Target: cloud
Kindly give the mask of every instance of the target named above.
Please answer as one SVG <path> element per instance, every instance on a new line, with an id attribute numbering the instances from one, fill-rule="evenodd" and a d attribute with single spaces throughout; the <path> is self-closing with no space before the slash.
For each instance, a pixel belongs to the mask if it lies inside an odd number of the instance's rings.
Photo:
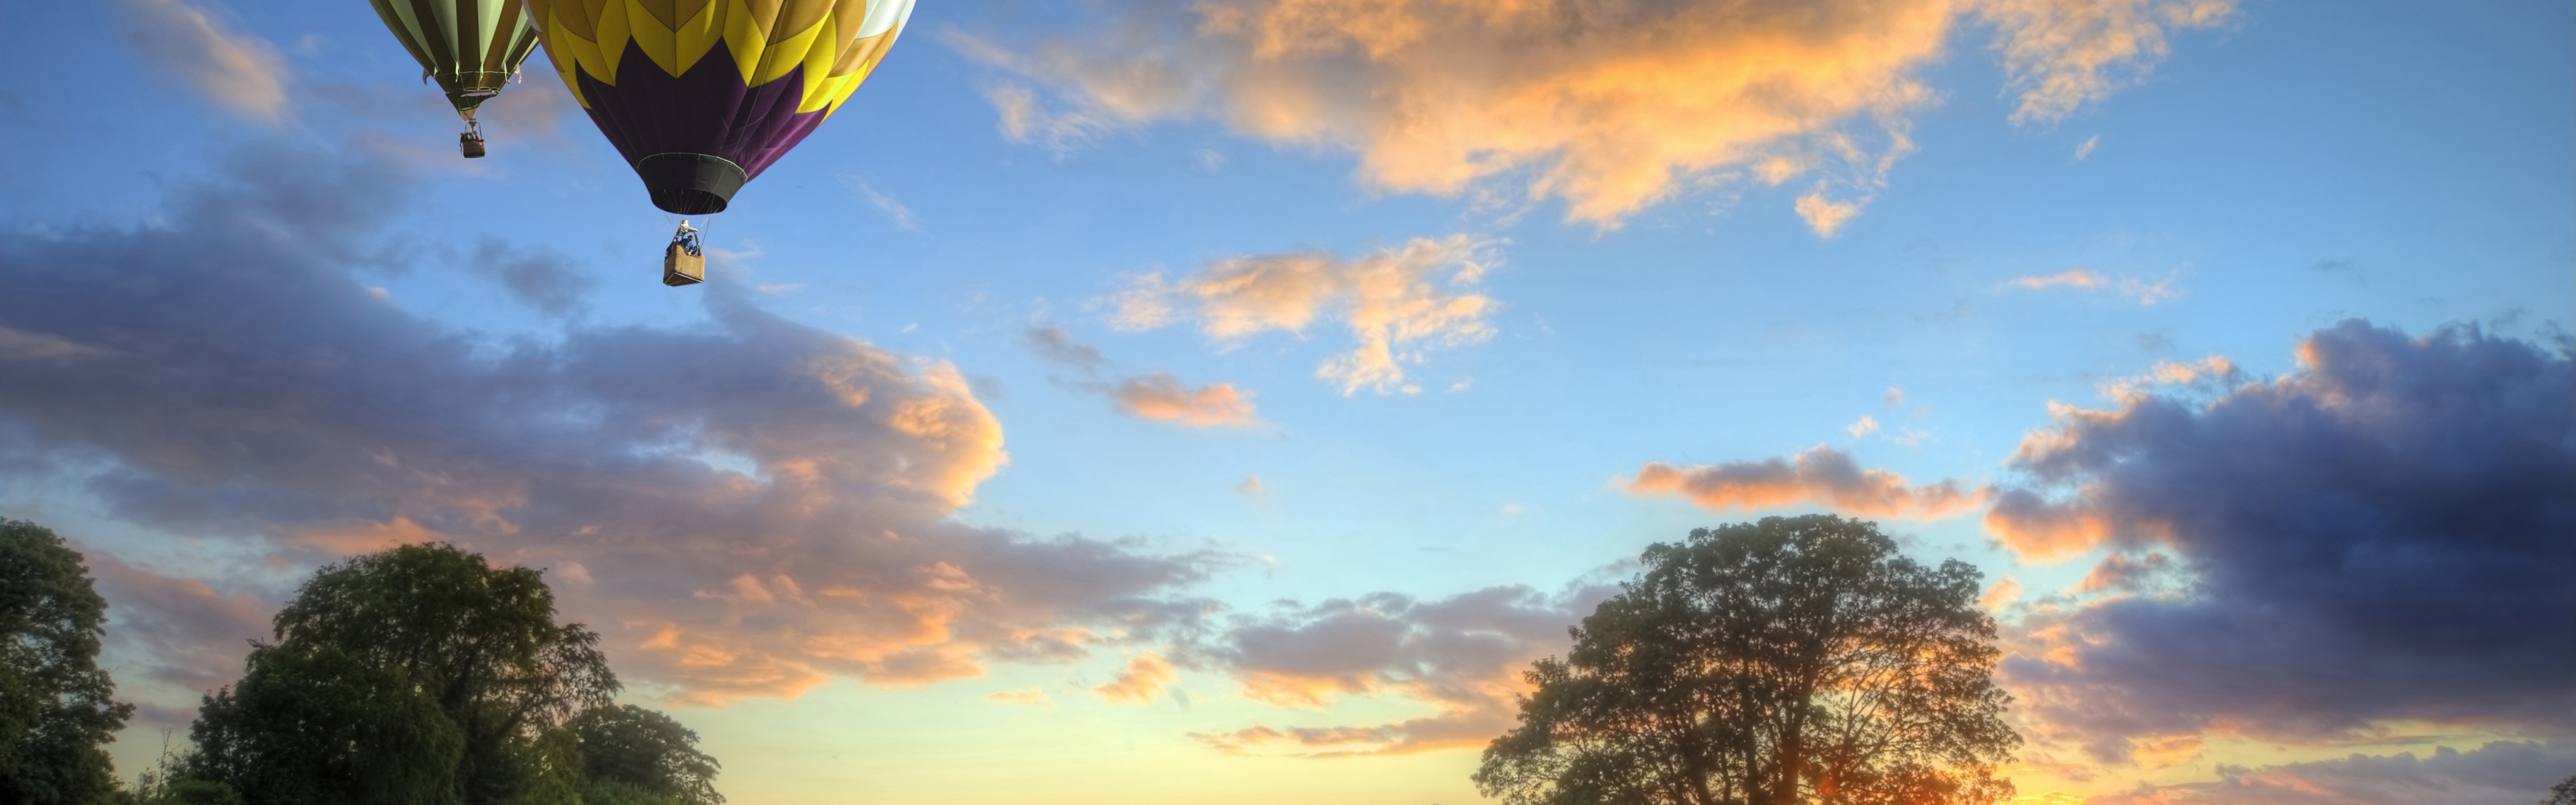
<path id="1" fill-rule="evenodd" d="M 571 258 L 551 248 L 542 246 L 515 246 L 497 238 L 486 236 L 479 240 L 475 252 L 468 262 L 469 271 L 496 281 L 515 301 L 549 315 L 563 315 L 576 311 L 581 305 L 581 299 L 596 283 L 595 279 L 575 268 Z"/>
<path id="2" fill-rule="evenodd" d="M 1159 654 L 1152 652 L 1143 652 L 1132 657 L 1117 678 L 1106 684 L 1094 688 L 1093 692 L 1103 699 L 1115 703 L 1152 704 L 1179 676 L 1172 665 Z"/>
<path id="3" fill-rule="evenodd" d="M 1135 2 L 1112 7 L 1093 28 L 1030 43 L 953 33 L 948 39 L 961 53 L 1013 77 L 987 88 L 1006 135 L 1062 148 L 1112 130 L 1161 120 L 1210 118 L 1274 143 L 1354 152 L 1361 180 L 1374 188 L 1445 195 L 1466 193 L 1563 202 L 1566 220 L 1613 228 L 1635 212 L 1699 186 L 1805 183 L 1796 209 L 1819 235 L 1830 236 L 1868 202 L 1896 157 L 1909 150 L 1908 117 L 1939 95 L 1921 80 L 1968 21 L 1984 23 L 2019 95 L 2015 121 L 2048 124 L 2142 76 L 2166 54 L 2169 31 L 2217 24 L 2231 7 L 2211 0 L 1864 0 L 1674 3 L 1629 0 L 1583 3 L 1473 3 L 1456 0 L 1219 0 L 1194 4 Z"/>
<path id="4" fill-rule="evenodd" d="M 2074 161 L 2084 161 L 2098 147 L 2100 135 L 2091 135 L 2078 144 L 2073 153 Z"/>
<path id="5" fill-rule="evenodd" d="M 1235 491 L 1248 497 L 1262 497 L 1266 495 L 1266 487 L 1261 479 L 1256 475 L 1247 477 L 1235 487 Z"/>
<path id="6" fill-rule="evenodd" d="M 2024 591 L 2024 585 L 2014 577 L 2006 576 L 2001 578 L 1979 596 L 1978 605 L 1980 609 L 1990 612 L 1997 611 L 2018 599 Z"/>
<path id="7" fill-rule="evenodd" d="M 839 177 L 842 184 L 886 216 L 901 230 L 918 234 L 926 234 L 912 210 L 900 201 L 874 188 L 872 184 L 854 173 L 844 173 Z"/>
<path id="8" fill-rule="evenodd" d="M 1676 494 L 1712 510 L 1751 510 L 1811 503 L 1854 516 L 1880 518 L 1936 519 L 1963 513 L 1984 504 L 1986 489 L 1963 489 L 1953 480 L 1913 487 L 1901 476 L 1882 470 L 1863 469 L 1847 454 L 1821 444 L 1787 459 L 1776 457 L 1759 461 L 1679 467 L 1648 462 L 1623 487 L 1633 494 Z"/>
<path id="9" fill-rule="evenodd" d="M 1420 238 L 1349 261 L 1317 251 L 1218 260 L 1174 281 L 1154 272 L 1136 277 L 1114 297 L 1116 325 L 1126 329 L 1152 329 L 1194 319 L 1204 334 L 1221 342 L 1234 342 L 1265 331 L 1282 330 L 1301 335 L 1319 320 L 1339 325 L 1358 343 L 1349 353 L 1323 361 L 1315 375 L 1338 385 L 1346 396 L 1364 389 L 1384 393 L 1406 389 L 1404 364 L 1419 364 L 1428 350 L 1480 343 L 1495 333 L 1487 319 L 1494 303 L 1472 290 L 1492 259 L 1486 254 L 1499 244 L 1461 234 L 1439 239 Z"/>
<path id="10" fill-rule="evenodd" d="M 1845 428 L 1846 432 L 1854 439 L 1860 439 L 1879 430 L 1879 424 L 1872 415 L 1864 415 Z"/>
<path id="11" fill-rule="evenodd" d="M 1052 709 L 1055 705 L 1053 700 L 1042 688 L 1030 687 L 1031 688 L 997 691 L 986 696 L 987 701 L 1004 704 L 1018 704 L 1039 705 Z"/>
<path id="12" fill-rule="evenodd" d="M 2100 385 L 2101 395 L 2112 401 L 2125 401 L 2141 397 L 2161 387 L 2193 392 L 2223 393 L 2251 380 L 2230 358 L 2212 355 L 2193 362 L 2157 361 L 2147 373 L 2138 376 L 2114 378 Z M 2062 404 L 2051 406 L 2053 411 L 2064 416 L 2071 410 Z"/>
<path id="13" fill-rule="evenodd" d="M 2235 10 L 2232 0 L 1984 0 L 1974 4 L 1976 13 L 1999 31 L 1994 48 L 2001 55 L 2020 99 L 2012 118 L 2016 122 L 2056 122 L 2086 103 L 2100 102 L 2121 86 L 2140 79 L 2169 53 L 2168 32 L 2179 29 L 2210 27 L 2222 22 Z"/>
<path id="14" fill-rule="evenodd" d="M 1428 602 L 1392 592 L 1327 602 L 1237 624 L 1204 651 L 1208 659 L 1236 675 L 1245 697 L 1282 707 L 1321 707 L 1342 696 L 1397 695 L 1432 709 L 1427 715 L 1379 724 L 1283 728 L 1259 725 L 1227 731 L 1192 733 L 1192 737 L 1223 753 L 1331 757 L 1400 754 L 1481 745 L 1510 728 L 1516 717 L 1516 696 L 1526 690 L 1520 673 L 1530 662 L 1567 646 L 1567 628 L 1619 590 L 1614 584 L 1576 584 L 1552 596 L 1521 586 L 1492 587 Z"/>
<path id="15" fill-rule="evenodd" d="M 84 548 L 85 562 L 102 596 L 110 601 L 109 649 L 122 668 L 140 668 L 141 674 L 119 673 L 123 686 L 157 685 L 188 698 L 230 683 L 239 675 L 248 640 L 270 637 L 269 619 L 277 605 L 245 591 L 220 591 L 203 580 L 164 574 L 126 562 L 107 552 Z"/>
<path id="16" fill-rule="evenodd" d="M 1114 382 L 1085 381 L 1063 384 L 1077 390 L 1102 394 L 1110 399 L 1120 411 L 1149 421 L 1170 422 L 1193 427 L 1245 427 L 1259 424 L 1250 392 L 1228 383 L 1214 383 L 1192 390 L 1168 372 L 1155 372 Z M 1081 369 L 1087 375 L 1095 376 L 1108 361 L 1096 348 L 1073 340 L 1062 328 L 1050 326 L 1030 329 L 1025 336 L 1029 346 L 1044 358 Z"/>
<path id="17" fill-rule="evenodd" d="M 2474 802 L 2525 803 L 2546 801 L 2550 787 L 2576 766 L 2576 752 L 2563 745 L 2496 741 L 2463 753 L 2447 745 L 2422 758 L 2410 752 L 2387 756 L 2352 754 L 2347 758 L 2252 768 L 2221 764 L 2218 781 L 2142 787 L 2132 791 L 2090 798 L 2091 805 L 2448 805 Z"/>
<path id="18" fill-rule="evenodd" d="M 1212 553 L 1163 554 L 1077 535 L 1042 540 L 949 519 L 1006 460 L 1000 427 L 952 365 L 899 355 L 767 314 L 731 283 L 711 283 L 703 320 L 675 327 L 566 327 L 557 338 L 497 341 L 422 316 L 368 290 L 355 275 L 390 253 L 388 228 L 411 177 L 325 151 L 270 146 L 234 157 L 222 179 L 178 186 L 155 224 L 0 233 L 0 327 L 80 348 L 43 360 L 0 360 L 0 446 L 12 484 L 41 477 L 82 489 L 103 509 L 138 528 L 223 542 L 299 568 L 399 540 L 450 539 L 506 563 L 583 567 L 591 583 L 557 586 L 567 617 L 599 627 L 622 673 L 644 690 L 700 703 L 801 692 L 835 677 L 903 685 L 976 675 L 991 661 L 1054 662 L 1188 628 L 1208 605 L 1172 595 L 1221 561 Z M 139 576 L 121 597 L 178 595 Z"/>
<path id="19" fill-rule="evenodd" d="M 2066 288 L 2084 291 L 2107 291 L 2129 299 L 2144 307 L 2180 298 L 2183 293 L 2172 286 L 2179 275 L 2178 271 L 2152 283 L 2135 277 L 2105 275 L 2085 268 L 2071 268 L 2051 275 L 2024 275 L 1997 285 L 1997 289 L 2039 290 Z"/>
<path id="20" fill-rule="evenodd" d="M 284 59 L 271 44 L 254 34 L 237 31 L 216 13 L 185 0 L 118 0 L 128 37 L 137 50 L 183 80 L 226 111 L 250 119 L 274 123 L 282 120 L 290 107 L 284 84 L 290 73 Z"/>
<path id="21" fill-rule="evenodd" d="M 1241 390 L 1229 383 L 1215 383 L 1195 389 L 1186 388 L 1170 373 L 1155 373 L 1122 381 L 1109 391 L 1111 399 L 1126 413 L 1150 421 L 1171 422 L 1196 427 L 1244 427 L 1258 424 L 1250 392 Z"/>
<path id="22" fill-rule="evenodd" d="M 28 332 L 0 325 L 0 360 L 21 361 L 46 361 L 67 360 L 105 355 L 108 351 L 95 346 L 78 344 L 51 334 Z"/>
<path id="23" fill-rule="evenodd" d="M 2032 561 L 2108 550 L 2083 586 L 2095 593 L 2031 611 L 2001 672 L 2047 740 L 2079 744 L 2097 760 L 2123 760 L 2141 737 L 2215 731 L 2275 741 L 2322 741 L 2367 734 L 2403 722 L 2513 734 L 2566 735 L 2563 713 L 2576 706 L 2576 682 L 2557 670 L 2576 666 L 2576 579 L 2565 573 L 2576 509 L 2576 362 L 2528 343 L 2452 326 L 2418 338 L 2349 320 L 2304 339 L 2297 370 L 2268 382 L 2242 383 L 2214 396 L 2138 393 L 2109 411 L 2056 406 L 2054 425 L 2027 437 L 2009 464 L 2023 480 L 2000 494 L 1985 521 L 2003 543 Z"/>
<path id="24" fill-rule="evenodd" d="M 1087 373 L 1094 371 L 1106 362 L 1104 356 L 1093 346 L 1076 341 L 1060 326 L 1034 327 L 1027 331 L 1025 339 L 1029 346 L 1042 357 L 1083 370 Z"/>

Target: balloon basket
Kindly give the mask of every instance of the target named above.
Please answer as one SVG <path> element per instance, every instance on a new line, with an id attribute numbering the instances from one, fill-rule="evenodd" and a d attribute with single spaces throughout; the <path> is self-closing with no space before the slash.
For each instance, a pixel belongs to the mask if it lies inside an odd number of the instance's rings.
<path id="1" fill-rule="evenodd" d="M 702 255 L 689 253 L 675 243 L 666 249 L 664 265 L 663 284 L 675 287 L 700 283 L 704 280 L 704 259 Z"/>
<path id="2" fill-rule="evenodd" d="M 704 257 L 699 244 L 697 230 L 683 222 L 665 251 L 663 282 L 666 286 L 676 287 L 700 283 L 704 281 Z"/>

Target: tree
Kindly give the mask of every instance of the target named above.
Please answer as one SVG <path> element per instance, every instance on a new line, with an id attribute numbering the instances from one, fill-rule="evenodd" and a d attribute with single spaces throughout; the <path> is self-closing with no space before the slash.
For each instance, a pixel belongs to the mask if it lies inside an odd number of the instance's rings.
<path id="1" fill-rule="evenodd" d="M 1571 632 L 1575 644 L 1566 657 L 1541 659 L 1525 676 L 1536 690 L 1520 699 L 1520 726 L 1489 744 L 1474 780 L 1484 794 L 1517 805 L 1725 805 L 1991 803 L 2011 797 L 2012 786 L 1992 773 L 2020 742 L 2000 717 L 2011 698 L 1993 684 L 1995 624 L 1975 607 L 1981 574 L 1955 559 L 1931 569 L 1906 558 L 1870 523 L 1820 515 L 1694 530 L 1686 543 L 1652 545 L 1643 554 L 1644 571 Z"/>
<path id="2" fill-rule="evenodd" d="M 256 805 L 348 802 L 461 803 L 579 802 L 579 765 L 561 728 L 580 711 L 605 704 L 620 687 L 596 646 L 598 636 L 577 624 L 555 624 L 552 595 L 535 569 L 490 567 L 482 557 L 442 543 L 403 546 L 323 568 L 275 618 L 274 642 L 255 643 L 242 681 L 207 698 L 192 732 L 197 751 L 187 770 L 194 777 L 225 783 Z"/>
<path id="3" fill-rule="evenodd" d="M 131 714 L 133 706 L 110 700 L 114 685 L 109 675 L 95 665 L 104 629 L 105 601 L 95 591 L 80 556 L 51 530 L 30 522 L 0 519 L 0 802 L 41 805 L 103 803 L 116 793 L 112 764 L 103 747 Z"/>
<path id="4" fill-rule="evenodd" d="M 2553 786 L 2550 790 L 2550 798 L 2541 802 L 2540 805 L 2576 805 L 2576 776 L 2572 776 L 2567 779 Z"/>
<path id="5" fill-rule="evenodd" d="M 627 704 L 592 709 L 573 719 L 568 729 L 577 738 L 586 780 L 585 802 L 591 805 L 634 802 L 679 805 L 722 805 L 725 800 L 711 785 L 720 767 L 715 759 L 695 749 L 697 735 L 665 714 Z"/>

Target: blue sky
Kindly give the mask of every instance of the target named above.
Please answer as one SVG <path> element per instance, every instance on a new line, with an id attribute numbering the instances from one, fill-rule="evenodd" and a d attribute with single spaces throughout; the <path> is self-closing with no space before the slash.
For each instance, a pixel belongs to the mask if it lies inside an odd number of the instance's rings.
<path id="1" fill-rule="evenodd" d="M 1444 674 L 1495 697 L 1641 548 L 1716 523 L 1813 510 L 1877 519 L 1921 558 L 1961 557 L 2029 594 L 1995 604 L 2015 650 L 2042 657 L 2045 630 L 2117 595 L 2078 587 L 2110 558 L 2170 554 L 2216 574 L 2226 553 L 2113 504 L 2130 475 L 2107 465 L 2049 478 L 2025 437 L 2096 438 L 2054 403 L 2124 417 L 2166 399 L 2210 420 L 2276 395 L 2325 394 L 2358 376 L 2295 358 L 2306 343 L 2372 366 L 2434 362 L 2446 326 L 2479 328 L 2467 350 L 2528 350 L 2544 393 L 2565 376 L 2576 291 L 2576 57 L 2564 3 L 1836 3 L 1810 20 L 1755 2 L 1724 23 L 1661 8 L 1778 84 L 1738 96 L 1710 88 L 1694 47 L 1639 34 L 1637 52 L 1567 48 L 1478 72 L 1528 32 L 1424 2 L 1385 4 L 1432 27 L 1420 42 L 1269 56 L 1206 16 L 1356 4 L 926 3 L 857 98 L 708 224 L 712 282 L 665 289 L 654 261 L 670 226 L 539 58 L 483 115 L 492 157 L 456 160 L 448 112 L 363 3 L 128 0 L 15 8 L 2 205 L 12 284 L 48 290 L 0 313 L 16 362 L 0 510 L 49 524 L 125 568 L 106 584 L 123 624 L 193 594 L 238 617 L 114 644 L 124 668 L 203 668 L 119 677 L 150 709 L 117 750 L 130 766 L 194 703 L 187 680 L 229 679 L 228 654 L 314 564 L 387 538 L 449 538 L 507 560 L 581 568 L 567 615 L 603 625 L 629 683 L 707 734 L 733 802 L 1020 801 L 1050 789 L 1084 801 L 1473 801 L 1474 739 L 1236 746 L 1203 738 L 1254 726 L 1378 725 L 1451 714 L 1472 733 L 1509 701 L 1440 699 L 1423 679 Z M 132 287 L 80 285 L 98 267 L 32 255 L 114 255 L 125 244 L 256 230 L 274 218 L 279 247 L 249 237 L 187 270 L 261 273 L 266 247 L 314 263 L 313 274 L 202 286 L 252 288 L 311 333 L 263 333 L 212 353 L 255 363 L 254 343 L 352 344 L 349 359 L 398 376 L 416 353 L 370 354 L 358 329 L 445 356 L 422 366 L 514 390 L 510 356 L 601 355 L 664 336 L 731 352 L 597 358 L 597 380 L 561 381 L 572 408 L 466 399 L 364 413 L 303 449 L 364 451 L 382 433 L 509 427 L 686 397 L 659 415 L 699 423 L 565 460 L 594 470 L 643 455 L 774 490 L 801 464 L 765 445 L 840 438 L 779 391 L 846 357 L 879 395 L 945 411 L 940 436 L 879 422 L 848 449 L 907 456 L 825 496 L 855 518 L 795 525 L 799 549 L 843 557 L 889 523 L 993 600 L 1033 600 L 1052 559 L 987 574 L 947 546 L 1015 539 L 1158 568 L 1084 603 L 1004 607 L 932 582 L 882 594 L 902 611 L 794 629 L 876 648 L 845 655 L 751 633 L 741 578 L 772 599 L 795 551 L 765 547 L 777 519 L 719 505 L 699 513 L 745 547 L 696 553 L 546 533 L 544 484 L 312 506 L 256 502 L 326 492 L 249 458 L 164 459 L 229 437 L 153 425 L 170 443 L 84 435 L 120 416 L 188 419 L 184 396 L 81 420 L 26 390 L 155 315 L 102 312 Z M 2359 753 L 2522 752 L 2565 766 L 2568 732 L 2432 704 L 2302 736 L 2242 727 L 2244 708 L 2150 729 L 2026 711 L 2023 792 L 2118 796 L 2145 782 L 2182 801 L 2280 802 L 2222 765 L 2325 779 L 2360 767 L 2289 766 Z M 1249 626 L 1326 630 L 1337 600 L 1425 635 L 1441 628 L 1411 608 L 1495 588 L 1519 590 L 1506 611 L 1562 615 L 1549 629 L 1477 628 L 1510 662 L 1431 657 L 1303 675 L 1262 665 Z M 2114 523 L 2069 544 L 1994 508 L 2002 491 L 2030 488 Z M 366 403 L 321 368 L 268 368 L 321 391 L 237 400 L 288 419 Z M 1677 88 L 1669 105 L 1619 92 L 1532 113 L 1526 87 L 1604 79 Z M 1388 338 L 1401 378 L 1362 384 L 1324 369 Z M 2378 435 L 2461 424 L 2461 408 L 2390 406 L 2445 419 L 2353 426 L 2359 456 Z M 732 628 L 728 665 L 638 659 Z M 1635 483 L 1651 462 L 1726 488 L 1688 498 Z M 873 589 L 861 566 L 819 561 L 799 589 Z M 449 460 L 508 476 L 517 459 L 460 434 Z M 1189 629 L 1103 608 L 1135 598 L 1201 613 Z M 769 361 L 785 375 L 693 395 L 711 373 Z M 1010 648 L 1062 629 L 1081 632 L 1069 654 Z M 2567 486 L 2519 502 L 2564 525 Z M 2534 413 L 2536 433 L 2568 433 L 2564 405 Z M 1388 29 L 1352 24 L 1306 35 L 1361 41 Z M 236 324 L 170 331 L 219 341 L 263 319 Z M 1260 276 L 1269 295 L 1225 292 L 1221 279 Z M 1100 690 L 1123 677 L 1152 690 L 1140 701 Z M 2025 702 L 2053 700 L 2041 676 L 2022 675 Z M 2451 468 L 2391 457 L 2397 477 Z M 2520 793 L 2527 779 L 2455 781 Z M 2354 318 L 2401 339 L 2334 330 Z M 166 511 L 225 512 L 188 527 Z M 2566 702 L 2564 679 L 2528 701 Z"/>

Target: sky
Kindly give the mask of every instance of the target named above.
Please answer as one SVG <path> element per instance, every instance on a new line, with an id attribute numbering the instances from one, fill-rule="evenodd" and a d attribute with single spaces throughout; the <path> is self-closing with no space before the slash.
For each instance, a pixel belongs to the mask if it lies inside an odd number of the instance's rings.
<path id="1" fill-rule="evenodd" d="M 666 289 L 656 260 L 672 226 L 539 57 L 482 115 L 491 157 L 458 159 L 452 115 L 370 10 L 353 0 L 11 3 L 0 191 L 0 515 L 45 523 L 81 547 L 111 609 L 106 663 L 139 712 L 112 750 L 127 775 L 149 766 L 314 567 L 393 544 L 440 539 L 547 572 L 566 618 L 596 627 L 630 701 L 666 708 L 701 735 L 731 803 L 1474 803 L 1478 751 L 1514 723 L 1521 671 L 1635 571 L 1639 552 L 1703 526 L 1819 511 L 1875 521 L 1916 559 L 1977 565 L 2000 630 L 2022 801 L 2048 803 L 2529 803 L 2576 765 L 2576 148 L 2576 8 L 2566 4 L 2126 0 L 922 2 L 891 55 L 851 101 L 705 226 L 710 281 Z"/>

